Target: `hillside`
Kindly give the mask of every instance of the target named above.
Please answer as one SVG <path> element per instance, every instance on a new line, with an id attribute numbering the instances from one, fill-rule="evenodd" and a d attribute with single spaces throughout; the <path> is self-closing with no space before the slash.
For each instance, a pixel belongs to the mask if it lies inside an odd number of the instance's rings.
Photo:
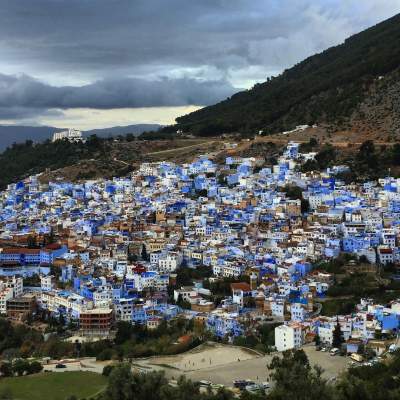
<path id="1" fill-rule="evenodd" d="M 366 132 L 377 129 L 384 134 L 400 134 L 399 76 L 400 72 L 400 14 L 347 39 L 344 43 L 309 58 L 264 83 L 255 85 L 251 90 L 240 92 L 214 106 L 206 107 L 187 115 L 177 118 L 177 124 L 174 128 L 205 136 L 238 131 L 245 135 L 263 129 L 266 134 L 287 130 L 301 124 L 312 124 L 325 125 L 330 131 L 359 129 Z"/>
<path id="2" fill-rule="evenodd" d="M 96 136 L 90 137 L 86 143 L 70 143 L 66 141 L 58 141 L 54 143 L 47 141 L 35 144 L 30 141 L 13 145 L 0 154 L 0 189 L 4 188 L 7 184 L 15 182 L 33 174 L 42 173 L 41 177 L 42 181 L 57 179 L 77 180 L 99 178 L 109 178 L 126 175 L 144 161 L 159 161 L 168 160 L 180 162 L 190 161 L 200 153 L 218 151 L 224 146 L 218 141 L 200 138 L 194 139 L 184 139 L 172 138 L 168 140 L 155 140 L 149 141 L 136 139 L 130 135 L 116 139 L 100 138 Z"/>

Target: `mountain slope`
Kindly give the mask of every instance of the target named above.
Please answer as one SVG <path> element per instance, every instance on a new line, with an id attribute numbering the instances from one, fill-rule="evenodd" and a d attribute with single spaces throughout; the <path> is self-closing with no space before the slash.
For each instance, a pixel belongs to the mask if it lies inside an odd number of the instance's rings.
<path id="1" fill-rule="evenodd" d="M 299 124 L 326 124 L 338 129 L 349 127 L 362 118 L 362 112 L 356 117 L 363 102 L 374 104 L 368 98 L 378 92 L 372 88 L 378 79 L 383 81 L 378 91 L 380 97 L 386 95 L 384 84 L 387 74 L 393 78 L 400 69 L 400 14 L 349 38 L 342 44 L 310 57 L 284 72 L 279 76 L 257 85 L 250 90 L 241 92 L 213 106 L 207 107 L 178 118 L 176 128 L 202 135 L 210 135 L 236 131 L 247 133 L 262 129 L 267 133 L 290 129 Z M 378 120 L 375 125 L 380 125 Z"/>

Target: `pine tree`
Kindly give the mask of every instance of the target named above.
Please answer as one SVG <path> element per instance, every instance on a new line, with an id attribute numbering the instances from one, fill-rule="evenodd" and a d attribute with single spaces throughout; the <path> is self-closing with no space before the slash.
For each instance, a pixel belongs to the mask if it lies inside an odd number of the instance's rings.
<path id="1" fill-rule="evenodd" d="M 142 259 L 147 261 L 148 260 L 148 256 L 147 252 L 146 247 L 144 244 L 142 247 L 141 255 Z"/>
<path id="2" fill-rule="evenodd" d="M 338 318 L 337 319 L 336 325 L 333 332 L 333 337 L 332 344 L 334 348 L 340 348 L 342 343 L 343 343 L 343 337 L 341 329 Z"/>

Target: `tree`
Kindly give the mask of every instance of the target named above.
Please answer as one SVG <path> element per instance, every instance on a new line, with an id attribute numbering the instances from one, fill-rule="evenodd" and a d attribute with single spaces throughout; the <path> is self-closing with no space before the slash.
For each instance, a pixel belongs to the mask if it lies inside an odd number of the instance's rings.
<path id="1" fill-rule="evenodd" d="M 112 365 L 107 365 L 103 367 L 102 375 L 108 377 L 111 373 L 114 368 L 114 366 Z"/>
<path id="2" fill-rule="evenodd" d="M 63 313 L 60 312 L 58 322 L 61 327 L 64 327 L 65 325 L 65 318 L 63 314 Z"/>
<path id="3" fill-rule="evenodd" d="M 119 321 L 117 324 L 117 330 L 115 338 L 115 342 L 118 346 L 122 344 L 130 339 L 133 333 L 133 327 L 131 323 L 124 321 Z"/>
<path id="4" fill-rule="evenodd" d="M 393 146 L 392 151 L 392 163 L 395 165 L 400 165 L 400 144 L 398 143 L 397 143 Z"/>
<path id="5" fill-rule="evenodd" d="M 4 377 L 9 377 L 13 375 L 13 370 L 11 362 L 2 362 L 0 365 L 0 374 Z"/>
<path id="6" fill-rule="evenodd" d="M 29 362 L 23 359 L 17 359 L 13 364 L 13 371 L 16 375 L 21 376 L 25 374 L 25 372 L 28 372 L 30 364 L 29 363 Z"/>
<path id="7" fill-rule="evenodd" d="M 310 211 L 310 204 L 308 200 L 302 198 L 301 201 L 301 211 L 302 213 L 306 213 Z"/>
<path id="8" fill-rule="evenodd" d="M 47 244 L 51 244 L 55 243 L 56 239 L 55 241 L 55 236 L 54 229 L 55 228 L 51 227 L 49 235 L 48 234 Z"/>
<path id="9" fill-rule="evenodd" d="M 41 372 L 43 369 L 43 368 L 42 364 L 37 361 L 34 361 L 29 364 L 27 373 L 29 374 L 33 374 Z"/>
<path id="10" fill-rule="evenodd" d="M 125 364 L 117 366 L 111 371 L 108 382 L 108 385 L 105 392 L 106 396 L 105 398 L 111 400 L 130 400 L 134 398 L 135 399 L 131 382 L 133 381 L 133 376 L 130 365 Z"/>
<path id="11" fill-rule="evenodd" d="M 195 383 L 190 380 L 186 379 L 186 377 L 184 376 L 180 376 L 178 380 L 178 385 L 179 397 L 180 399 L 185 400 L 185 399 L 190 400 L 194 398 L 199 397 L 200 393 L 200 387 L 198 383 L 197 382 Z"/>
<path id="12" fill-rule="evenodd" d="M 365 160 L 367 159 L 375 153 L 375 148 L 374 144 L 372 140 L 368 140 L 364 142 L 363 142 L 360 147 L 358 152 L 357 157 L 363 160 Z"/>
<path id="13" fill-rule="evenodd" d="M 148 255 L 147 250 L 145 245 L 143 243 L 142 247 L 141 256 L 142 260 L 144 260 L 148 261 Z"/>
<path id="14" fill-rule="evenodd" d="M 114 353 L 112 348 L 108 348 L 103 350 L 97 354 L 96 359 L 98 361 L 102 361 L 111 360 L 112 356 L 113 358 Z"/>
<path id="15" fill-rule="evenodd" d="M 335 161 L 336 159 L 337 154 L 335 149 L 330 145 L 325 145 L 323 149 L 315 156 L 315 160 L 317 161 L 320 171 L 321 170 L 325 169 Z"/>
<path id="16" fill-rule="evenodd" d="M 336 348 L 340 348 L 342 343 L 343 343 L 343 337 L 341 329 L 338 318 L 334 329 L 333 332 L 332 346 Z"/>
<path id="17" fill-rule="evenodd" d="M 330 389 L 326 382 L 322 377 L 322 371 L 318 366 L 311 367 L 307 357 L 303 350 L 290 350 L 283 353 L 282 357 L 274 356 L 268 367 L 272 372 L 271 377 L 274 382 L 274 386 L 269 395 L 269 399 L 274 400 L 284 400 L 288 399 L 299 400 L 309 400 L 332 399 L 332 394 Z"/>
<path id="18" fill-rule="evenodd" d="M 191 303 L 183 299 L 182 294 L 179 294 L 176 304 L 180 307 L 184 309 L 191 309 Z"/>
<path id="19" fill-rule="evenodd" d="M 298 199 L 302 199 L 302 190 L 299 186 L 287 185 L 283 188 L 283 192 L 285 192 L 287 197 L 290 199 L 294 200 Z"/>
<path id="20" fill-rule="evenodd" d="M 202 190 L 197 190 L 196 192 L 199 197 L 207 197 L 208 193 L 207 189 L 200 189 Z"/>

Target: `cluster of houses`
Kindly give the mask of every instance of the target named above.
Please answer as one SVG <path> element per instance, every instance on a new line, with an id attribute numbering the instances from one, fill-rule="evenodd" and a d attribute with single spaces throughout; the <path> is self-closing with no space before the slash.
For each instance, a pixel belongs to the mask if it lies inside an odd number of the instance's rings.
<path id="1" fill-rule="evenodd" d="M 400 307 L 395 303 L 388 309 L 366 303 L 354 315 L 331 319 L 321 316 L 318 301 L 333 283 L 333 276 L 313 268 L 317 261 L 333 259 L 343 252 L 362 257 L 373 265 L 399 262 L 400 180 L 389 178 L 362 184 L 345 185 L 336 175 L 347 168 L 341 165 L 321 172 L 302 173 L 298 166 L 314 157 L 316 153 L 300 153 L 298 144 L 291 141 L 275 165 L 266 166 L 264 158 L 229 156 L 221 166 L 205 155 L 198 157 L 194 162 L 180 165 L 170 162 L 144 163 L 127 178 L 89 180 L 81 183 L 62 182 L 41 182 L 40 176 L 32 176 L 23 181 L 8 186 L 0 195 L 0 313 L 15 318 L 22 318 L 41 309 L 79 323 L 81 334 L 94 337 L 109 336 L 116 320 L 144 324 L 150 329 L 178 315 L 194 319 L 219 338 L 231 338 L 245 334 L 252 321 L 267 317 L 283 323 L 276 330 L 276 347 L 280 350 L 299 346 L 312 334 L 318 334 L 322 341 L 331 342 L 332 328 L 339 320 L 347 339 L 369 339 L 374 329 L 399 329 Z M 185 268 L 212 271 L 206 283 L 196 279 L 191 286 L 177 287 L 178 275 Z M 211 283 L 231 279 L 231 294 L 215 304 Z M 291 196 L 289 188 L 300 188 L 302 196 Z M 40 276 L 40 285 L 30 284 L 34 276 Z M 173 295 L 167 290 L 173 287 Z"/>
<path id="2" fill-rule="evenodd" d="M 361 348 L 369 347 L 376 355 L 380 355 L 385 352 L 392 346 L 398 347 L 399 343 L 400 311 L 400 301 L 393 301 L 384 306 L 377 304 L 371 299 L 361 299 L 354 312 L 350 315 L 343 315 L 332 317 L 318 316 L 300 321 L 291 320 L 275 328 L 275 346 L 278 351 L 283 351 L 294 348 L 301 347 L 304 343 L 312 341 L 318 336 L 320 345 L 330 347 L 334 346 L 334 331 L 338 325 L 340 328 L 340 336 L 346 352 L 350 354 L 359 352 Z"/>

